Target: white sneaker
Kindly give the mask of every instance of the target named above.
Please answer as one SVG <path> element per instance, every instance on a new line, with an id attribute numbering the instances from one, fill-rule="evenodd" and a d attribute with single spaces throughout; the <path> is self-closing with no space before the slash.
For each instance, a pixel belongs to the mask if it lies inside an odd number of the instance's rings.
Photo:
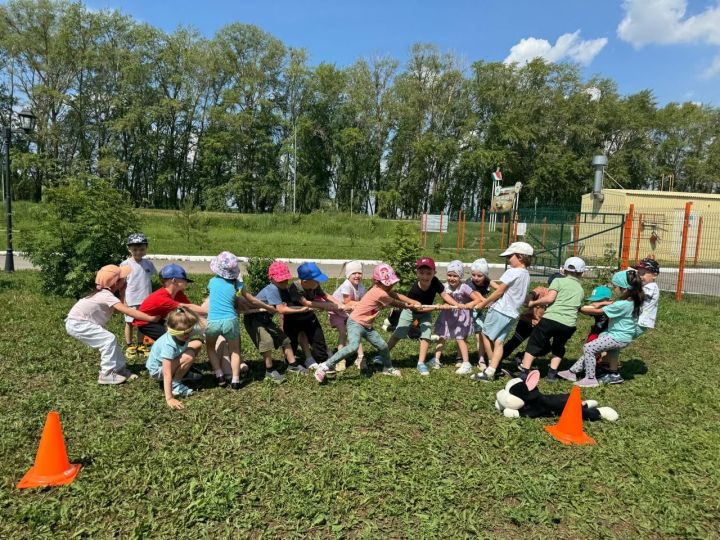
<path id="1" fill-rule="evenodd" d="M 309 369 L 310 370 L 315 370 L 318 368 L 318 364 L 313 357 L 310 357 L 305 360 L 304 364 L 305 368 Z"/>
<path id="2" fill-rule="evenodd" d="M 347 368 L 347 364 L 345 359 L 343 359 L 338 362 L 335 367 L 336 371 L 341 372 L 346 370 Z"/>
<path id="3" fill-rule="evenodd" d="M 316 368 L 314 374 L 315 379 L 320 383 L 321 383 L 325 380 L 328 370 L 327 366 L 323 363 L 321 364 L 316 364 Z"/>
<path id="4" fill-rule="evenodd" d="M 387 332 L 391 324 L 388 318 L 384 319 L 382 326 L 382 329 Z"/>
<path id="5" fill-rule="evenodd" d="M 106 374 L 100 373 L 98 379 L 98 384 L 103 385 L 117 385 L 126 382 L 127 378 L 118 372 L 112 372 Z"/>
<path id="6" fill-rule="evenodd" d="M 389 368 L 385 368 L 380 372 L 384 375 L 392 376 L 397 377 L 401 377 L 401 373 L 399 369 L 392 367 L 387 367 Z"/>
<path id="7" fill-rule="evenodd" d="M 431 369 L 441 369 L 441 365 L 439 361 L 434 357 L 428 362 L 427 363 Z"/>
<path id="8" fill-rule="evenodd" d="M 465 363 L 461 363 L 461 365 L 455 372 L 456 374 L 461 375 L 466 375 L 472 373 L 473 369 L 471 364 L 468 362 L 463 362 Z"/>

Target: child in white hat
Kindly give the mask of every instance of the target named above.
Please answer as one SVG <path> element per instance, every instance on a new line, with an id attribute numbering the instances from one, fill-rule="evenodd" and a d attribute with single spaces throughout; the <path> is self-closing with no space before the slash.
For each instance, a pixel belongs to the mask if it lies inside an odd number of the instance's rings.
<path id="1" fill-rule="evenodd" d="M 352 307 L 364 296 L 366 289 L 362 283 L 363 275 L 363 269 L 361 261 L 348 261 L 343 266 L 344 272 L 346 276 L 346 280 L 333 292 L 333 297 L 345 306 Z M 347 327 L 348 313 L 338 310 L 329 312 L 329 318 L 330 326 L 338 331 L 338 350 L 343 348 L 347 343 Z M 362 344 L 360 344 L 357 353 L 357 358 L 356 363 L 361 370 L 365 367 L 364 363 L 364 356 Z"/>

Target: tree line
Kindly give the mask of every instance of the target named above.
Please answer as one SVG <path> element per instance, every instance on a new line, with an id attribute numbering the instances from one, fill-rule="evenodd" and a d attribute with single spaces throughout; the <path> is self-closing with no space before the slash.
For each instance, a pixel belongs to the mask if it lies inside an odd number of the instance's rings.
<path id="1" fill-rule="evenodd" d="M 696 103 L 670 103 L 660 108 L 651 90 L 621 96 L 613 80 L 597 76 L 584 80 L 577 65 L 547 63 L 539 59 L 522 66 L 480 61 L 467 64 L 429 44 L 414 44 L 405 63 L 386 57 L 361 59 L 346 68 L 323 62 L 311 66 L 306 50 L 289 47 L 256 26 L 231 22 L 209 38 L 188 27 L 168 33 L 115 11 L 93 11 L 74 1 L 12 0 L 0 6 L 0 96 L 6 123 L 9 104 L 28 102 L 39 122 L 31 141 L 19 138 L 13 145 L 15 196 L 40 201 L 44 189 L 72 177 L 96 176 L 127 192 L 136 206 L 175 208 L 189 201 L 202 209 L 256 212 L 327 209 L 352 210 L 394 217 L 463 209 L 470 215 L 490 200 L 490 174 L 499 165 L 509 182 L 522 181 L 526 205 L 537 197 L 542 205 L 576 205 L 592 184 L 591 156 L 604 152 L 610 159 L 608 171 L 624 188 L 659 188 L 672 177 L 675 191 L 717 192 L 720 186 L 720 109 Z"/>

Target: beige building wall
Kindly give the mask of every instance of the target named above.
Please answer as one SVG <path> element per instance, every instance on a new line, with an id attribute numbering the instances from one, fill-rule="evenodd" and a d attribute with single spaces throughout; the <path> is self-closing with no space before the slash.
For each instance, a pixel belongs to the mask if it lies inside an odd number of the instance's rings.
<path id="1" fill-rule="evenodd" d="M 617 252 L 620 235 L 617 229 L 583 241 L 583 238 L 603 230 L 607 225 L 602 223 L 605 213 L 628 213 L 631 204 L 635 206 L 629 259 L 634 263 L 636 255 L 640 258 L 653 254 L 660 262 L 677 263 L 681 250 L 685 203 L 692 202 L 689 226 L 686 259 L 693 264 L 697 253 L 698 265 L 720 262 L 720 195 L 695 193 L 636 190 L 605 189 L 603 202 L 593 199 L 590 194 L 583 195 L 581 209 L 583 213 L 579 230 L 579 242 L 583 247 L 583 253 L 589 258 L 598 258 L 609 254 L 608 249 Z M 702 227 L 698 235 L 702 216 Z M 695 248 L 699 240 L 699 249 Z"/>

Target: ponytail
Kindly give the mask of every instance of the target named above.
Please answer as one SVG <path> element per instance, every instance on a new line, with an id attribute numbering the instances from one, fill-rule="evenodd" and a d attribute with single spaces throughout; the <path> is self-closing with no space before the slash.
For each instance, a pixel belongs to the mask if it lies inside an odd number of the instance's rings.
<path id="1" fill-rule="evenodd" d="M 633 317 L 638 318 L 639 316 L 642 305 L 645 299 L 642 282 L 635 269 L 627 269 L 626 275 L 629 286 L 620 297 L 620 299 L 628 299 L 633 301 L 634 306 L 633 313 Z"/>

